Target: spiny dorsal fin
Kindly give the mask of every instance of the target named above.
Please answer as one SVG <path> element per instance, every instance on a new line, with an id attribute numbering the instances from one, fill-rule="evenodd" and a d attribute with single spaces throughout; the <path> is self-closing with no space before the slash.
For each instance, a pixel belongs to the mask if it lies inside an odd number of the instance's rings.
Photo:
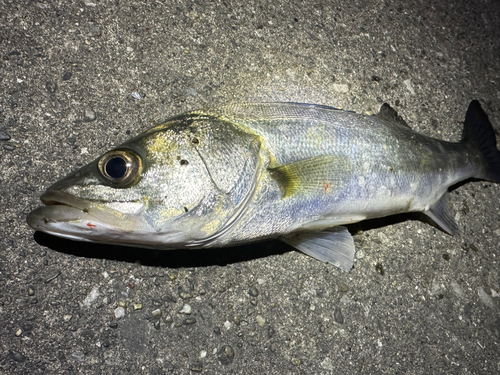
<path id="1" fill-rule="evenodd" d="M 341 156 L 324 155 L 298 161 L 296 162 L 269 169 L 271 175 L 279 184 L 283 198 L 289 197 L 297 193 L 317 192 L 322 190 L 326 193 L 333 192 L 348 182 L 348 178 L 352 173 L 352 166 L 347 157 Z"/>
<path id="2" fill-rule="evenodd" d="M 300 232 L 284 237 L 282 241 L 312 257 L 321 261 L 329 263 L 347 272 L 352 268 L 354 261 L 355 249 L 353 239 L 347 228 L 341 226 L 332 228 L 317 232 Z"/>
<path id="3" fill-rule="evenodd" d="M 408 124 L 404 121 L 402 117 L 398 115 L 397 111 L 392 108 L 389 104 L 385 103 L 381 106 L 381 107 L 378 114 L 374 115 L 386 121 L 390 122 L 394 122 L 404 126 L 408 128 L 410 128 Z"/>

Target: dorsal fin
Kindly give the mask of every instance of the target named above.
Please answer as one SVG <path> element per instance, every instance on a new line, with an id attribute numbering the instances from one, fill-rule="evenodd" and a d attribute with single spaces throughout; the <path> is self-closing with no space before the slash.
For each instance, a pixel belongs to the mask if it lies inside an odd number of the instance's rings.
<path id="1" fill-rule="evenodd" d="M 410 128 L 408 124 L 404 121 L 402 117 L 398 115 L 397 111 L 392 108 L 389 104 L 385 103 L 381 106 L 381 107 L 379 111 L 375 116 L 386 121 L 400 124 L 408 128 Z"/>

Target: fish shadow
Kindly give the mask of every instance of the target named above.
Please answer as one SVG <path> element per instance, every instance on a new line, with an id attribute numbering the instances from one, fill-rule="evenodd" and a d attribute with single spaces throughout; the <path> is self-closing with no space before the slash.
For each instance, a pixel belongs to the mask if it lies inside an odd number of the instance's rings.
<path id="1" fill-rule="evenodd" d="M 201 249 L 158 250 L 143 248 L 75 241 L 36 231 L 34 237 L 35 241 L 40 245 L 61 253 L 80 257 L 102 259 L 131 263 L 138 263 L 149 266 L 172 268 L 180 268 L 222 266 L 285 253 L 294 249 L 279 240 L 265 241 L 240 246 L 221 248 Z"/>
<path id="2" fill-rule="evenodd" d="M 75 241 L 58 237 L 41 232 L 35 232 L 34 239 L 40 245 L 61 253 L 81 257 L 111 260 L 130 263 L 138 263 L 148 266 L 171 268 L 180 268 L 222 266 L 286 253 L 295 249 L 279 240 L 270 240 L 232 247 L 221 248 L 203 249 L 157 250 L 136 247 L 132 247 Z M 423 221 L 433 225 L 432 221 L 422 214 L 414 213 L 388 216 L 381 218 L 367 220 L 354 224 L 346 226 L 356 239 L 356 233 L 367 231 L 404 222 L 409 219 Z"/>

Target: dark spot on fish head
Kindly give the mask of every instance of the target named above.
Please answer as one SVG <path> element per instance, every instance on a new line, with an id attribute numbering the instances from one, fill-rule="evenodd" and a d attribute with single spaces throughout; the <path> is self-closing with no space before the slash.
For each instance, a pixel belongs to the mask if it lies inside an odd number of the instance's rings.
<path id="1" fill-rule="evenodd" d="M 184 206 L 183 208 L 186 214 L 187 212 L 188 214 L 188 210 L 189 211 L 187 207 Z"/>
<path id="2" fill-rule="evenodd" d="M 183 159 L 181 159 L 180 162 L 181 165 L 188 165 L 189 163 L 187 160 Z"/>
<path id="3" fill-rule="evenodd" d="M 197 145 L 200 143 L 199 139 L 195 137 L 195 138 L 192 139 L 192 144 Z"/>

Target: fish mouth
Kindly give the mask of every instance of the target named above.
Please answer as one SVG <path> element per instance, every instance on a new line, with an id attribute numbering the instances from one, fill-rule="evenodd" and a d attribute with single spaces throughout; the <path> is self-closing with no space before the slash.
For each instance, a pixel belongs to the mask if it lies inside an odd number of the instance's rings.
<path id="1" fill-rule="evenodd" d="M 71 240 L 128 246 L 158 249 L 165 249 L 178 248 L 177 243 L 182 243 L 183 233 L 179 231 L 171 231 L 167 233 L 158 233 L 138 215 L 118 211 L 109 207 L 104 203 L 82 199 L 62 191 L 50 189 L 41 196 L 41 201 L 45 205 L 37 208 L 28 214 L 27 219 L 28 225 L 35 230 Z"/>
<path id="2" fill-rule="evenodd" d="M 71 222 L 75 223 L 84 220 L 88 214 L 90 202 L 75 197 L 67 193 L 60 191 L 49 190 L 42 195 L 40 199 L 44 205 L 34 210 L 28 215 L 27 220 L 28 224 L 34 229 L 49 232 L 50 226 L 59 223 L 67 223 Z"/>
<path id="3" fill-rule="evenodd" d="M 125 233 L 129 233 L 137 229 L 139 225 L 138 219 L 135 215 L 125 214 L 110 208 L 103 204 L 75 197 L 73 195 L 57 190 L 49 190 L 41 196 L 41 200 L 44 205 L 30 212 L 27 218 L 28 225 L 34 229 L 54 235 L 75 240 L 96 242 L 109 241 L 120 238 Z"/>
<path id="4" fill-rule="evenodd" d="M 79 198 L 77 198 L 67 193 L 61 191 L 53 190 L 49 190 L 40 197 L 42 203 L 46 206 L 55 206 L 59 205 L 66 206 L 78 209 L 84 212 L 88 210 L 92 202 Z"/>

